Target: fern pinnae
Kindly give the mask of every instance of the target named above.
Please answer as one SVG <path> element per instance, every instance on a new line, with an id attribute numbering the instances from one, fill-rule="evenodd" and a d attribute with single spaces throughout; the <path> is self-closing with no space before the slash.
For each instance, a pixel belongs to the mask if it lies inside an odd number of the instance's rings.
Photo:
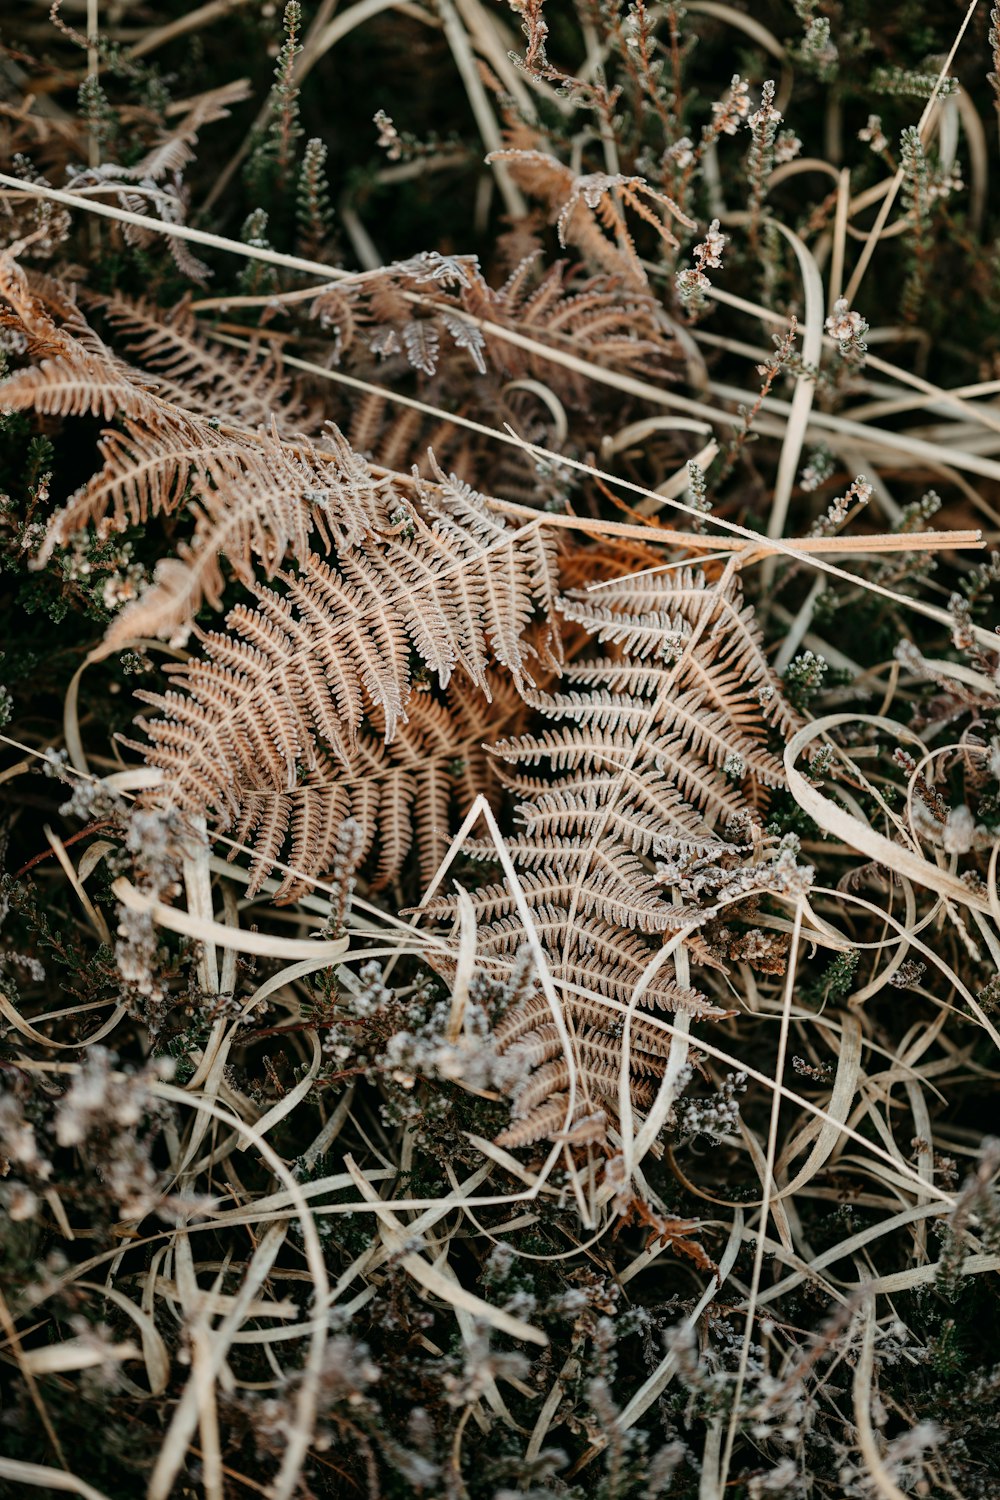
<path id="1" fill-rule="evenodd" d="M 718 834 L 716 823 L 746 814 L 766 786 L 782 784 L 782 768 L 765 746 L 766 725 L 790 726 L 794 721 L 763 655 L 751 613 L 741 601 L 732 560 L 714 584 L 692 570 L 642 575 L 560 601 L 560 611 L 619 654 L 576 657 L 565 669 L 562 691 L 527 691 L 527 703 L 552 727 L 502 740 L 492 749 L 510 767 L 502 777 L 517 797 L 524 834 L 506 841 L 565 1006 L 579 1077 L 578 1115 L 596 1104 L 609 1119 L 615 1115 L 620 1054 L 615 1006 L 626 1005 L 643 977 L 642 1009 L 631 1014 L 644 1039 L 651 1035 L 642 1011 L 681 1010 L 706 1019 L 727 1013 L 692 985 L 680 983 L 672 961 L 648 976 L 656 938 L 681 934 L 694 962 L 720 964 L 699 931 L 712 909 L 666 899 L 653 858 L 667 855 L 738 863 L 746 851 Z M 480 951 L 484 963 L 512 962 L 524 935 L 505 889 L 493 886 L 471 897 L 480 923 Z M 553 1116 L 549 1101 L 564 1098 L 566 1058 L 546 1061 L 529 1095 L 530 1113 L 499 1138 L 503 1142 L 540 1140 Z M 629 1058 L 632 1103 L 641 1110 L 645 1096 L 636 1075 L 662 1073 L 663 1047 L 653 1046 Z M 498 1034 L 513 1040 L 532 1031 L 518 1019 L 500 1021 Z M 741 781 L 723 773 L 731 758 L 741 767 Z M 602 1095 L 604 1064 L 615 1081 Z M 519 767 L 538 767 L 542 775 L 519 775 Z M 467 852 L 489 854 L 488 847 L 471 843 Z"/>
<path id="2" fill-rule="evenodd" d="M 496 1137 L 496 1145 L 509 1150 L 532 1145 L 539 1141 L 552 1138 L 564 1126 L 570 1105 L 569 1093 L 555 1093 L 527 1119 L 513 1123 Z"/>
<path id="3" fill-rule="evenodd" d="M 231 635 L 198 633 L 208 658 L 172 669 L 170 674 L 187 692 L 141 696 L 162 714 L 146 723 L 149 759 L 166 771 L 164 794 L 192 813 L 213 808 L 226 823 L 239 814 L 242 788 L 259 793 L 262 773 L 273 792 L 293 792 L 299 768 L 314 771 L 323 745 L 348 768 L 369 706 L 379 714 L 388 743 L 406 721 L 411 706 L 410 647 L 416 649 L 445 688 L 457 666 L 485 693 L 490 692 L 488 665 L 494 609 L 508 607 L 515 621 L 525 620 L 551 597 L 552 581 L 539 571 L 549 554 L 534 547 L 535 523 L 514 531 L 492 517 L 475 530 L 464 522 L 472 494 L 463 494 L 458 520 L 449 512 L 446 547 L 439 530 L 414 516 L 414 534 L 339 553 L 339 570 L 313 554 L 296 574 L 280 574 L 283 593 L 255 584 L 256 607 L 237 605 L 228 618 Z M 483 607 L 480 582 L 496 556 L 506 554 L 505 607 L 495 591 Z M 519 643 L 508 637 L 499 648 L 514 659 L 505 663 L 516 683 L 527 662 Z M 517 550 L 522 538 L 529 542 L 526 560 Z"/>
<path id="4" fill-rule="evenodd" d="M 663 852 L 667 838 L 685 854 L 705 853 L 719 849 L 719 840 L 700 813 L 686 802 L 675 784 L 667 780 L 664 769 L 649 765 L 632 768 L 628 775 L 628 797 L 624 805 L 614 809 L 614 825 L 633 849 L 645 854 Z M 594 769 L 561 777 L 558 786 L 544 779 L 512 776 L 500 768 L 497 773 L 503 784 L 521 796 L 517 817 L 529 832 L 535 825 L 535 817 L 558 816 L 560 832 L 569 832 L 605 807 L 614 779 L 611 771 Z"/>
<path id="5" fill-rule="evenodd" d="M 165 635 L 180 644 L 203 601 L 218 609 L 224 584 L 223 559 L 247 586 L 261 576 L 269 580 L 286 560 L 305 562 L 313 545 L 355 547 L 372 533 L 390 538 L 400 527 L 390 519 L 403 505 L 388 476 L 376 476 L 333 425 L 328 423 L 323 451 L 308 440 L 283 441 L 276 431 L 218 433 L 206 423 L 194 433 L 190 450 L 174 451 L 168 429 L 153 452 L 162 459 L 162 479 L 171 499 L 184 493 L 182 485 L 190 474 L 192 492 L 186 503 L 196 522 L 191 542 L 179 544 L 179 559 L 162 560 L 152 585 L 111 624 L 101 654 L 120 647 L 136 636 Z M 99 475 L 90 497 L 86 489 L 50 526 L 48 547 L 80 524 L 82 515 L 111 491 Z M 130 453 L 115 480 L 128 495 L 135 494 L 137 482 Z"/>
<path id="6" fill-rule="evenodd" d="M 117 372 L 112 364 L 99 363 L 85 353 L 71 353 L 43 360 L 37 365 L 8 377 L 0 387 L 4 407 L 10 411 L 32 410 L 47 416 L 100 417 L 107 421 L 119 416 L 134 419 L 154 419 L 156 411 L 155 400 L 149 392 Z"/>
<path id="7" fill-rule="evenodd" d="M 344 744 L 338 757 L 320 751 L 313 767 L 291 790 L 277 790 L 260 777 L 244 790 L 233 841 L 239 845 L 254 844 L 250 890 L 255 895 L 289 840 L 289 873 L 281 882 L 275 900 L 295 900 L 309 888 L 309 875 L 324 872 L 334 863 L 339 832 L 348 817 L 360 828 L 359 863 L 378 848 L 378 863 L 370 884 L 375 891 L 398 879 L 414 849 L 424 881 L 430 881 L 449 844 L 452 803 L 463 813 L 490 779 L 488 759 L 481 747 L 483 724 L 480 699 L 454 678 L 443 702 L 424 694 L 411 696 L 406 722 L 399 724 L 391 743 L 385 743 L 380 713 L 369 704 L 367 716 L 373 732 L 360 736 L 353 748 Z M 518 704 L 501 677 L 493 682 L 492 714 L 500 721 L 519 711 Z"/>
<path id="8" fill-rule="evenodd" d="M 226 412 L 227 420 L 253 428 L 260 424 L 269 425 L 276 419 L 284 431 L 290 432 L 307 418 L 307 408 L 284 370 L 276 345 L 266 346 L 266 353 L 261 357 L 261 340 L 252 342 L 252 349 L 238 359 L 224 346 L 212 343 L 185 300 L 168 315 L 154 305 L 116 293 L 108 296 L 87 295 L 86 304 L 100 310 L 114 329 L 122 335 L 124 348 L 157 383 L 159 395 L 180 407 L 199 414 L 209 407 Z"/>

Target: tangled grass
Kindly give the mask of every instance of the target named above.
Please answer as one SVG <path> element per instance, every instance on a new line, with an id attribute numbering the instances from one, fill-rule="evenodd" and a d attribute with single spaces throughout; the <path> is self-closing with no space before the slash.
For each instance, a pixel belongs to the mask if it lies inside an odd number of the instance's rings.
<path id="1" fill-rule="evenodd" d="M 12 1493 L 175 1496 L 678 1497 L 991 1497 L 999 1488 L 1000 1147 L 992 1135 L 1000 997 L 1000 730 L 996 625 L 1000 348 L 995 169 L 1000 22 L 971 7 L 663 5 L 422 4 L 101 6 L 28 7 L 4 37 L 0 139 L 5 227 L 2 419 L 3 801 L 0 1105 L 3 1400 L 0 1477 Z M 274 644 L 248 602 L 292 597 L 319 536 L 342 603 L 356 558 L 412 559 L 432 534 L 458 549 L 435 582 L 475 575 L 478 602 L 437 659 L 416 632 L 376 635 L 353 740 L 331 709 L 269 781 L 268 760 L 307 695 L 300 648 L 279 706 L 250 696 L 244 741 L 215 740 L 242 821 L 169 795 L 181 739 L 134 729 L 136 684 L 170 717 L 164 663 L 213 660 L 192 734 L 242 689 L 217 663 Z M 595 877 L 628 776 L 693 670 L 706 680 L 684 745 L 661 752 L 650 814 L 611 888 Z M 564 783 L 509 770 L 567 729 L 589 725 L 591 762 L 615 780 L 566 810 Z M 488 615 L 489 562 L 541 537 L 554 574 L 503 595 L 508 634 Z M 247 806 L 331 797 L 322 840 L 308 825 L 291 858 Z M 147 420 L 175 464 L 159 490 L 137 487 Z M 232 446 L 213 468 L 176 457 L 194 421 Z M 393 676 L 409 729 L 393 741 L 376 668 Z M 601 714 L 559 687 L 597 681 Z M 233 80 L 234 34 L 252 61 L 250 80 Z M 470 514 L 495 538 L 472 563 Z M 636 587 L 660 600 L 642 614 L 621 602 Z M 683 576 L 690 610 L 661 603 Z"/>

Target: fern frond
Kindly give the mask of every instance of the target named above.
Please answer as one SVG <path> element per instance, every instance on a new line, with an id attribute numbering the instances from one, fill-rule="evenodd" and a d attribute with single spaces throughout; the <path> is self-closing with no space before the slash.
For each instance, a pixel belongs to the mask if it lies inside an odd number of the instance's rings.
<path id="1" fill-rule="evenodd" d="M 524 998 L 523 1002 L 500 1017 L 494 1025 L 494 1037 L 501 1052 L 509 1052 L 531 1042 L 531 1038 L 551 1024 L 551 1014 L 547 1000 L 538 990 Z M 670 1039 L 667 1033 L 640 1010 L 632 1014 L 630 1025 L 632 1045 L 647 1055 L 665 1059 L 669 1052 Z M 608 1007 L 595 998 L 573 997 L 571 1019 L 574 1024 L 587 1027 L 606 1038 L 613 1029 Z M 554 1056 L 560 1049 L 548 1050 L 545 1057 Z"/>
<path id="2" fill-rule="evenodd" d="M 166 636 L 176 642 L 184 638 L 203 600 L 218 609 L 224 584 L 222 560 L 227 558 L 236 576 L 250 586 L 258 576 L 271 579 L 285 561 L 303 562 L 317 539 L 344 547 L 359 545 L 370 533 L 392 534 L 391 517 L 402 503 L 387 477 L 378 479 L 331 425 L 327 437 L 327 452 L 321 458 L 309 443 L 285 444 L 273 433 L 219 435 L 209 424 L 176 424 L 173 433 L 190 432 L 190 446 L 175 447 L 167 433 L 161 440 L 145 434 L 126 443 L 109 434 L 105 438 L 106 469 L 52 520 L 47 549 L 78 527 L 82 518 L 113 502 L 117 521 L 135 522 L 152 510 L 172 510 L 182 499 L 196 520 L 191 542 L 179 544 L 179 558 L 161 560 L 152 585 L 118 616 L 106 634 L 103 650 L 111 651 L 140 636 Z"/>
<path id="3" fill-rule="evenodd" d="M 407 720 L 411 706 L 410 652 L 414 651 L 445 687 L 458 667 L 484 694 L 490 692 L 489 664 L 494 658 L 507 668 L 515 683 L 529 680 L 527 654 L 516 628 L 552 601 L 552 555 L 536 524 L 514 531 L 494 517 L 456 480 L 432 493 L 426 485 L 418 491 L 427 508 L 426 518 L 412 510 L 412 535 L 369 540 L 364 549 L 343 548 L 336 566 L 311 553 L 298 573 L 280 573 L 283 592 L 255 584 L 256 608 L 238 605 L 227 618 L 229 634 L 200 634 L 206 658 L 171 669 L 178 691 L 143 696 L 164 715 L 146 724 L 151 743 L 147 757 L 166 772 L 165 796 L 189 812 L 215 811 L 225 825 L 243 816 L 244 788 L 292 793 L 302 771 L 318 771 L 324 750 L 349 769 L 358 746 L 360 726 L 370 707 L 380 714 L 387 744 Z"/>
<path id="4" fill-rule="evenodd" d="M 323 877 L 333 869 L 342 824 L 350 817 L 360 828 L 359 861 L 378 854 L 370 885 L 375 891 L 399 879 L 414 851 L 424 880 L 430 880 L 447 848 L 454 816 L 462 817 L 490 778 L 489 758 L 483 749 L 482 695 L 472 692 L 465 681 L 455 677 L 441 702 L 424 693 L 410 696 L 406 721 L 398 725 L 391 743 L 379 738 L 384 716 L 372 709 L 370 727 L 341 758 L 319 752 L 315 766 L 292 791 L 276 790 L 260 777 L 249 780 L 242 792 L 234 842 L 254 845 L 249 891 L 255 895 L 279 858 L 290 867 L 274 899 L 293 902 L 310 889 L 309 875 Z M 520 701 L 503 677 L 491 672 L 492 722 L 513 717 L 520 711 Z"/>
<path id="5" fill-rule="evenodd" d="M 496 1144 L 509 1150 L 531 1145 L 540 1140 L 555 1138 L 565 1121 L 570 1097 L 565 1093 L 554 1093 L 526 1119 L 519 1121 L 503 1131 L 496 1138 Z"/>
<path id="6" fill-rule="evenodd" d="M 622 643 L 623 649 L 643 656 L 656 649 L 655 629 L 646 652 L 636 652 L 624 643 L 629 633 L 652 625 L 649 614 L 661 618 L 661 642 L 675 659 L 697 626 L 703 630 L 692 652 L 685 653 L 684 671 L 699 674 L 707 687 L 734 681 L 734 691 L 728 695 L 733 701 L 743 700 L 747 713 L 755 714 L 788 736 L 798 727 L 797 717 L 780 690 L 780 685 L 766 659 L 751 607 L 744 603 L 735 576 L 723 586 L 708 587 L 702 571 L 688 568 L 633 575 L 594 590 L 577 590 L 562 599 L 560 608 L 565 617 L 583 626 L 600 641 Z M 750 698 L 745 689 L 761 689 Z"/>
<path id="7" fill-rule="evenodd" d="M 99 309 L 115 331 L 122 335 L 123 347 L 143 369 L 155 378 L 158 395 L 180 407 L 199 414 L 207 409 L 225 411 L 227 420 L 252 427 L 277 421 L 282 430 L 288 432 L 306 419 L 307 411 L 295 387 L 284 372 L 277 346 L 256 343 L 241 357 L 203 334 L 186 300 L 168 313 L 151 304 L 116 293 L 105 297 L 87 296 L 87 305 Z"/>
<path id="8" fill-rule="evenodd" d="M 671 962 L 646 975 L 664 933 L 684 933 L 693 961 L 719 963 L 696 931 L 711 911 L 667 900 L 653 860 L 685 853 L 735 868 L 744 852 L 739 844 L 720 836 L 716 825 L 752 809 L 769 787 L 783 785 L 782 765 L 765 744 L 769 724 L 790 733 L 796 722 L 765 659 L 755 622 L 731 577 L 712 585 L 692 569 L 641 575 L 560 601 L 562 615 L 620 654 L 579 656 L 564 670 L 564 691 L 526 691 L 526 704 L 555 726 L 501 740 L 492 749 L 508 766 L 538 768 L 540 775 L 502 774 L 518 798 L 523 835 L 506 841 L 573 1038 L 572 1058 L 554 1056 L 548 1035 L 530 1053 L 537 1071 L 514 1099 L 514 1125 L 498 1139 L 528 1143 L 563 1125 L 571 1061 L 578 1076 L 578 1119 L 598 1108 L 610 1119 L 615 1115 L 621 1043 L 616 1011 L 600 1002 L 629 1006 L 641 980 L 642 1009 L 685 1010 L 704 1019 L 725 1014 L 697 989 L 679 982 Z M 478 949 L 484 965 L 511 967 L 526 938 L 512 895 L 505 886 L 490 886 L 470 896 L 478 924 Z M 633 1035 L 629 1069 L 634 1102 L 640 1110 L 650 1088 L 641 1079 L 662 1073 L 664 1050 L 648 1023 Z M 501 1019 L 496 1032 L 502 1049 L 518 1045 L 541 1014 L 535 996 L 521 1017 Z M 467 852 L 490 858 L 492 845 L 472 842 Z M 438 899 L 432 913 L 453 916 L 454 905 Z"/>
<path id="9" fill-rule="evenodd" d="M 32 410 L 47 416 L 94 416 L 109 421 L 118 416 L 135 419 L 154 419 L 156 411 L 155 400 L 138 385 L 117 374 L 111 367 L 101 365 L 82 355 L 78 358 L 62 356 L 42 361 L 40 365 L 16 373 L 0 384 L 0 401 L 7 411 Z"/>

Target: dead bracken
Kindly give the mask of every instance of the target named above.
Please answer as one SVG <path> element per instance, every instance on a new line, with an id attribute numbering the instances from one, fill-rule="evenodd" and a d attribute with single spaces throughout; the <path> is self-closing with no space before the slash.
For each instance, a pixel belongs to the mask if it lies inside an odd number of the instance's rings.
<path id="1" fill-rule="evenodd" d="M 1000 650 L 995 629 L 1000 560 L 1000 225 L 996 203 L 1000 12 L 797 0 L 684 6 L 621 0 L 246 5 L 34 0 L 11 13 L 0 44 L 0 1491 L 106 1500 L 342 1499 L 563 1500 L 991 1500 L 1000 1490 L 1000 1146 L 995 1137 L 1000 957 Z"/>

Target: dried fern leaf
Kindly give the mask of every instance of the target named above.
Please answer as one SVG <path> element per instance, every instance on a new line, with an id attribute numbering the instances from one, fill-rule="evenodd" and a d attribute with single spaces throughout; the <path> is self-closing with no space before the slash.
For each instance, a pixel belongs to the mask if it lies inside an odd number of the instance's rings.
<path id="1" fill-rule="evenodd" d="M 168 313 L 152 304 L 116 293 L 106 297 L 86 296 L 86 305 L 99 309 L 115 331 L 122 336 L 123 347 L 143 370 L 155 379 L 157 392 L 163 399 L 192 412 L 223 411 L 227 421 L 253 427 L 275 421 L 285 433 L 307 420 L 308 412 L 292 382 L 284 372 L 276 344 L 263 349 L 258 342 L 241 357 L 224 346 L 213 345 L 201 329 L 186 300 Z"/>
<path id="2" fill-rule="evenodd" d="M 694 857 L 730 870 L 744 857 L 741 843 L 720 835 L 719 825 L 754 812 L 769 787 L 783 785 L 782 765 L 765 743 L 769 727 L 788 734 L 797 723 L 763 654 L 759 633 L 732 577 L 711 585 L 700 572 L 685 570 L 642 574 L 560 601 L 561 613 L 618 654 L 579 656 L 565 670 L 562 692 L 527 691 L 526 702 L 554 726 L 498 741 L 492 749 L 509 766 L 539 769 L 538 775 L 503 774 L 520 801 L 517 815 L 526 832 L 507 843 L 573 1039 L 572 1058 L 552 1056 L 549 1037 L 530 1054 L 539 1070 L 515 1097 L 515 1123 L 499 1140 L 528 1144 L 563 1126 L 570 1062 L 576 1067 L 581 1118 L 598 1107 L 610 1119 L 615 1114 L 621 1046 L 618 1006 L 629 1005 L 642 979 L 642 1009 L 686 1010 L 703 1018 L 726 1014 L 695 988 L 679 982 L 669 961 L 648 978 L 657 935 L 687 932 L 693 957 L 714 959 L 695 931 L 709 912 L 698 906 L 680 906 L 666 898 L 654 861 L 659 856 Z M 511 894 L 505 886 L 490 886 L 471 895 L 480 959 L 489 970 L 511 971 L 526 935 Z M 649 1091 L 635 1076 L 662 1071 L 663 1044 L 651 1040 L 649 1023 L 632 1033 L 629 1073 L 637 1109 Z M 536 995 L 495 1029 L 501 1050 L 517 1047 L 545 1018 Z M 454 917 L 454 904 L 439 898 L 433 914 Z M 472 843 L 469 852 L 490 857 L 491 846 Z"/>
<path id="3" fill-rule="evenodd" d="M 321 753 L 313 770 L 292 791 L 278 791 L 265 783 L 244 788 L 234 841 L 254 844 L 249 893 L 256 894 L 280 857 L 290 867 L 274 899 L 293 902 L 310 889 L 309 875 L 324 876 L 334 869 L 341 826 L 350 817 L 360 826 L 359 861 L 377 853 L 377 864 L 369 885 L 376 891 L 399 879 L 414 852 L 423 878 L 431 879 L 448 847 L 454 816 L 463 817 L 476 797 L 490 782 L 490 764 L 483 747 L 485 697 L 462 678 L 454 677 L 442 702 L 426 694 L 411 694 L 406 721 L 398 725 L 391 743 L 379 737 L 383 717 L 376 710 L 370 714 L 371 732 L 360 735 L 346 762 Z M 503 722 L 522 711 L 518 696 L 504 676 L 490 673 L 490 723 Z"/>
<path id="4" fill-rule="evenodd" d="M 121 462 L 121 445 L 105 440 L 118 463 L 111 474 L 108 467 L 53 521 L 49 534 L 57 540 L 78 523 L 81 515 L 112 497 L 128 519 L 155 504 L 166 510 L 183 499 L 196 520 L 192 541 L 179 545 L 180 559 L 164 559 L 157 567 L 154 583 L 114 621 L 105 638 L 104 652 L 119 648 L 135 637 L 156 635 L 182 642 L 203 600 L 218 609 L 224 584 L 221 560 L 227 558 L 236 576 L 249 586 L 259 577 L 272 578 L 286 560 L 303 562 L 316 542 L 352 548 L 371 533 L 392 534 L 391 517 L 405 505 L 388 478 L 378 478 L 330 424 L 323 458 L 305 440 L 295 445 L 281 441 L 275 433 L 221 435 L 207 424 L 199 424 L 189 447 L 174 453 L 168 436 L 162 445 L 131 446 Z"/>
<path id="5" fill-rule="evenodd" d="M 40 365 L 14 374 L 0 385 L 0 400 L 7 411 L 33 410 L 45 416 L 95 416 L 110 420 L 118 415 L 134 419 L 155 417 L 156 407 L 149 394 L 136 384 L 117 375 L 110 365 L 100 364 L 82 354 L 79 358 L 59 357 L 42 361 Z"/>
<path id="6" fill-rule="evenodd" d="M 445 688 L 457 668 L 482 692 L 490 692 L 489 664 L 497 660 L 518 684 L 529 682 L 527 649 L 519 633 L 534 613 L 551 607 L 554 559 L 549 543 L 535 524 L 515 530 L 495 518 L 468 488 L 449 482 L 418 491 L 427 513 L 413 509 L 410 534 L 370 539 L 365 548 L 343 548 L 334 566 L 313 553 L 297 573 L 281 573 L 282 592 L 254 584 L 256 607 L 238 605 L 227 618 L 229 633 L 200 634 L 206 658 L 171 669 L 174 691 L 143 696 L 163 715 L 147 723 L 149 761 L 165 771 L 164 796 L 190 813 L 214 812 L 226 827 L 240 820 L 250 791 L 294 792 L 302 772 L 318 770 L 325 750 L 349 771 L 368 708 L 379 713 L 387 744 L 408 719 L 412 690 L 410 655 L 414 651 Z M 306 858 L 305 874 L 316 873 L 314 860 Z"/>

